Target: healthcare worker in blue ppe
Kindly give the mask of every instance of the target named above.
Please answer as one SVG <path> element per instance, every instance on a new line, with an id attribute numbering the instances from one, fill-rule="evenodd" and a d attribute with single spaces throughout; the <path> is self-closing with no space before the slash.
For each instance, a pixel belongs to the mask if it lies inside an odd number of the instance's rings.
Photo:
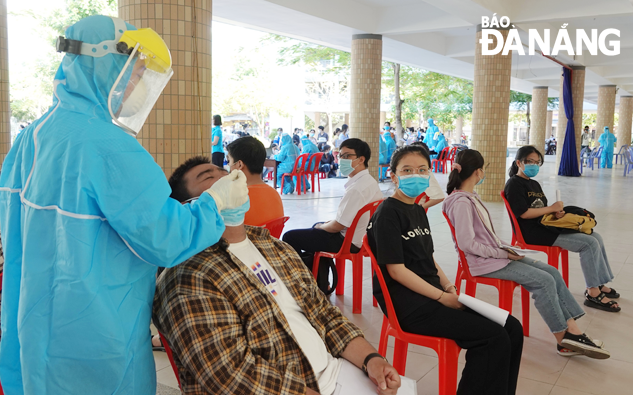
<path id="1" fill-rule="evenodd" d="M 600 167 L 605 168 L 612 168 L 613 162 L 614 147 L 616 140 L 615 134 L 609 132 L 609 127 L 605 125 L 604 131 L 599 137 L 598 141 L 602 148 L 601 156 L 600 161 Z"/>
<path id="2" fill-rule="evenodd" d="M 135 137 L 173 73 L 170 52 L 160 36 L 150 29 L 137 29 L 117 18 L 90 16 L 69 27 L 57 43 L 58 51 L 66 53 L 55 76 L 53 105 L 43 116 L 21 132 L 4 161 L 0 178 L 0 225 L 5 256 L 2 303 L 2 341 L 0 345 L 0 379 L 6 395 L 156 394 L 156 378 L 149 329 L 157 268 L 174 266 L 217 242 L 226 228 L 219 212 L 228 212 L 245 204 L 248 199 L 245 175 L 235 172 L 214 184 L 195 204 L 183 205 L 169 197 L 171 191 L 163 172 Z"/>
<path id="3" fill-rule="evenodd" d="M 432 148 L 434 147 L 436 142 L 434 141 L 436 133 L 440 130 L 439 129 L 434 123 L 434 120 L 431 118 L 427 120 L 429 127 L 427 128 L 425 137 L 423 141 L 429 148 L 429 150 L 433 150 Z"/>
<path id="4" fill-rule="evenodd" d="M 438 138 L 433 150 L 437 153 L 437 155 L 432 155 L 436 157 L 441 153 L 442 150 L 448 146 L 447 140 L 442 132 L 438 132 Z"/>
<path id="5" fill-rule="evenodd" d="M 304 134 L 301 138 L 301 148 L 302 146 L 301 154 L 309 154 L 308 161 L 304 165 L 305 170 L 309 171 L 313 171 L 315 166 L 317 166 L 320 164 L 313 164 L 312 169 L 308 169 L 312 155 L 316 154 L 320 152 L 317 145 L 315 144 L 309 139 L 308 134 Z M 303 179 L 305 190 L 309 190 L 311 186 L 307 176 L 303 176 L 304 180 Z M 314 162 L 314 160 L 311 161 Z"/>
<path id="6" fill-rule="evenodd" d="M 294 168 L 295 162 L 299 154 L 298 148 L 293 144 L 291 136 L 287 134 L 283 134 L 281 138 L 281 143 L 280 152 L 276 155 L 274 159 L 279 162 L 277 172 L 277 185 L 281 186 L 282 175 L 285 173 L 291 173 Z M 291 194 L 294 190 L 294 183 L 291 177 L 287 176 L 284 182 L 283 194 Z"/>

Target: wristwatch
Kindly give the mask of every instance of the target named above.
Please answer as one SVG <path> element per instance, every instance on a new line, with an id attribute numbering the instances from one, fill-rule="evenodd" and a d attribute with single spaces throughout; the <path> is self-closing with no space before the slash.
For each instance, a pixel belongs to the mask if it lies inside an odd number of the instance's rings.
<path id="1" fill-rule="evenodd" d="M 389 361 L 379 353 L 370 353 L 365 359 L 361 367 L 361 368 L 366 375 L 368 375 L 367 366 L 368 362 L 372 359 L 377 357 L 382 359 L 387 362 Z"/>

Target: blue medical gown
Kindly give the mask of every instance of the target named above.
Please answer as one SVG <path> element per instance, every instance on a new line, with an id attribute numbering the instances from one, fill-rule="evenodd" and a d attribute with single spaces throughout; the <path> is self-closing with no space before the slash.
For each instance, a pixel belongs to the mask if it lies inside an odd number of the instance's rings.
<path id="1" fill-rule="evenodd" d="M 301 154 L 306 154 L 306 153 L 310 154 L 309 158 L 311 158 L 313 154 L 319 153 L 320 152 L 317 146 L 313 143 L 306 137 L 302 137 L 301 139 L 302 149 Z M 305 165 L 306 171 L 309 163 L 306 163 Z M 313 168 L 308 170 L 313 171 L 315 166 L 312 166 L 312 167 Z"/>
<path id="2" fill-rule="evenodd" d="M 281 185 L 281 181 L 283 173 L 289 173 L 293 171 L 295 162 L 299 154 L 298 148 L 293 144 L 292 139 L 288 134 L 284 134 L 281 139 L 281 145 L 280 152 L 275 156 L 275 160 L 281 162 L 278 166 L 277 175 L 278 173 L 277 179 L 278 185 Z M 292 183 L 289 176 L 284 185 L 284 193 L 290 193 L 293 188 Z"/>
<path id="3" fill-rule="evenodd" d="M 391 156 L 397 147 L 390 134 L 387 130 L 381 137 L 379 141 L 379 164 L 389 164 L 391 160 Z M 380 178 L 385 178 L 386 176 L 387 168 L 382 168 Z"/>
<path id="4" fill-rule="evenodd" d="M 442 150 L 448 146 L 447 143 L 446 139 L 444 135 L 440 133 L 437 140 L 434 150 L 439 156 L 439 154 Z"/>
<path id="5" fill-rule="evenodd" d="M 429 127 L 427 128 L 426 135 L 423 141 L 429 148 L 429 150 L 433 151 L 433 147 L 434 149 L 436 143 L 435 139 L 434 141 L 435 135 L 439 130 L 439 129 L 434 123 L 433 119 L 429 119 L 428 121 Z"/>
<path id="6" fill-rule="evenodd" d="M 50 110 L 21 133 L 4 161 L 0 178 L 0 225 L 5 256 L 2 309 L 2 341 L 0 345 L 0 377 L 5 394 L 83 395 L 88 394 L 155 394 L 156 380 L 149 330 L 157 267 L 172 267 L 216 243 L 224 232 L 224 224 L 211 197 L 205 193 L 196 204 L 183 205 L 169 197 L 171 191 L 163 172 L 137 140 L 112 123 L 107 108 L 108 93 L 125 61 L 125 56 L 107 55 L 101 58 L 66 55 L 55 77 L 55 99 Z M 97 16 L 84 19 L 66 31 L 66 37 L 95 43 L 114 38 L 111 18 Z M 97 34 L 80 34 L 86 26 Z M 105 25 L 105 34 L 97 29 Z"/>
<path id="7" fill-rule="evenodd" d="M 603 168 L 612 168 L 613 163 L 614 145 L 616 141 L 616 138 L 614 134 L 609 132 L 605 126 L 605 131 L 600 136 L 598 140 L 599 144 L 603 147 L 600 160 L 600 166 Z"/>

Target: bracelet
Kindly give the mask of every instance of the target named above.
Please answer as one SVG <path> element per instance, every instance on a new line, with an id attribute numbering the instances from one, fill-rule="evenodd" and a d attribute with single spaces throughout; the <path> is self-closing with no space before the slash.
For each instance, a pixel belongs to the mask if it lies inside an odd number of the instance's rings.
<path id="1" fill-rule="evenodd" d="M 368 362 L 372 359 L 377 357 L 381 358 L 387 362 L 389 361 L 379 353 L 370 353 L 365 359 L 361 367 L 362 371 L 367 375 L 368 375 L 367 366 Z"/>
<path id="2" fill-rule="evenodd" d="M 442 295 L 441 293 L 440 297 L 439 297 L 434 301 L 439 301 L 445 292 L 446 291 L 442 291 Z"/>
<path id="3" fill-rule="evenodd" d="M 453 284 L 451 284 L 447 286 L 444 288 L 444 291 L 448 291 L 446 290 L 450 287 L 456 288 L 454 289 L 457 290 L 456 286 Z"/>

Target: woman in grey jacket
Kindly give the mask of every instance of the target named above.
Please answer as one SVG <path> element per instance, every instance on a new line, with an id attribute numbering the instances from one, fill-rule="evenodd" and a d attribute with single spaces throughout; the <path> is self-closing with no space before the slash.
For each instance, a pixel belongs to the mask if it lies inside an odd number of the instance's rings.
<path id="1" fill-rule="evenodd" d="M 457 153 L 447 187 L 448 197 L 443 204 L 443 209 L 455 228 L 455 243 L 465 254 L 472 275 L 514 281 L 520 284 L 532 294 L 537 309 L 556 338 L 558 353 L 565 356 L 582 354 L 595 359 L 606 359 L 610 357 L 610 353 L 602 348 L 602 342 L 590 338 L 581 331 L 575 321 L 585 314 L 568 289 L 557 269 L 544 263 L 515 254 L 513 250 L 504 246 L 511 245 L 500 240 L 495 233 L 489 213 L 474 190 L 475 186 L 485 181 L 484 159 L 478 151 L 469 149 Z"/>

